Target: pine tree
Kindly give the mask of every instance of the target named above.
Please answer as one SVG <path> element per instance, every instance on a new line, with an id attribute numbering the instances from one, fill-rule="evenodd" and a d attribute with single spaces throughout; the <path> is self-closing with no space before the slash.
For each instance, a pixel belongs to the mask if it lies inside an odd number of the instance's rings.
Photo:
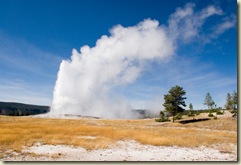
<path id="1" fill-rule="evenodd" d="M 232 98 L 230 94 L 231 93 L 227 93 L 226 103 L 225 107 L 227 110 L 231 110 L 232 108 L 233 103 L 232 102 Z"/>
<path id="2" fill-rule="evenodd" d="M 238 100 L 237 96 L 237 92 L 235 90 L 232 95 L 232 107 L 235 111 L 237 108 Z"/>
<path id="3" fill-rule="evenodd" d="M 169 90 L 169 94 L 164 95 L 164 99 L 165 101 L 163 105 L 165 107 L 165 111 L 166 111 L 172 114 L 173 118 L 173 122 L 175 121 L 174 116 L 178 113 L 183 112 L 185 109 L 180 106 L 182 106 L 186 107 L 186 105 L 184 99 L 186 99 L 186 97 L 183 97 L 186 93 L 183 89 L 182 87 L 175 85 L 177 86 L 173 87 Z"/>
<path id="4" fill-rule="evenodd" d="M 189 109 L 192 110 L 193 110 L 193 106 L 191 102 L 189 105 Z"/>
<path id="5" fill-rule="evenodd" d="M 204 104 L 205 105 L 209 106 L 208 107 L 208 109 L 212 109 L 215 103 L 214 102 L 212 99 L 211 94 L 208 92 L 205 97 Z"/>

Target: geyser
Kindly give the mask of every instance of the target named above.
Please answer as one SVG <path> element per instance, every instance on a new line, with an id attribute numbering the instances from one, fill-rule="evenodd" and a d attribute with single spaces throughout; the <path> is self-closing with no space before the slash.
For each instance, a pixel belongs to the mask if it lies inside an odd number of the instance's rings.
<path id="1" fill-rule="evenodd" d="M 129 111 L 131 108 L 128 102 L 124 99 L 112 93 L 111 90 L 113 87 L 126 85 L 134 82 L 144 68 L 145 63 L 149 60 L 153 60 L 156 58 L 166 58 L 173 54 L 173 43 L 166 35 L 165 29 L 158 26 L 158 21 L 147 19 L 135 26 L 125 28 L 120 25 L 113 27 L 110 31 L 110 36 L 103 35 L 96 43 L 96 46 L 92 48 L 85 46 L 81 47 L 79 54 L 75 48 L 72 52 L 71 60 L 63 60 L 60 66 L 58 77 L 54 91 L 54 97 L 51 109 L 51 113 L 74 114 L 112 118 L 123 118 L 130 117 L 131 112 Z"/>
<path id="2" fill-rule="evenodd" d="M 211 15 L 216 14 L 214 8 L 211 13 L 206 14 L 209 7 L 196 14 L 193 13 L 194 4 L 187 4 L 184 9 L 178 8 L 176 12 L 170 16 L 169 22 L 169 26 L 159 25 L 158 21 L 149 19 L 144 20 L 135 26 L 125 27 L 117 25 L 112 28 L 109 36 L 103 35 L 96 43 L 95 47 L 84 46 L 80 48 L 80 52 L 74 49 L 70 60 L 63 60 L 60 65 L 58 76 L 54 90 L 53 99 L 50 114 L 73 114 L 89 116 L 95 116 L 107 118 L 131 118 L 130 104 L 125 98 L 114 93 L 112 89 L 120 86 L 124 86 L 134 82 L 151 60 L 162 60 L 170 57 L 174 54 L 177 40 L 182 39 L 183 41 L 195 36 L 206 18 Z M 198 23 L 195 26 L 191 23 Z"/>

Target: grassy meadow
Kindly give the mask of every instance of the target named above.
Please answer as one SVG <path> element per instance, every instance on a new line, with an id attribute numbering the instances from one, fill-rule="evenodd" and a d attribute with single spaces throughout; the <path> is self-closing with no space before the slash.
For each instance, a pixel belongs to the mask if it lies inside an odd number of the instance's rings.
<path id="1" fill-rule="evenodd" d="M 112 144 L 120 140 L 134 140 L 142 144 L 148 144 L 158 146 L 169 146 L 192 147 L 199 147 L 204 146 L 218 149 L 224 152 L 231 152 L 231 145 L 237 145 L 237 119 L 230 117 L 220 117 L 216 120 L 212 119 L 207 121 L 193 123 L 183 124 L 177 122 L 162 122 L 164 123 L 157 122 L 153 119 L 123 120 L 95 119 L 57 119 L 25 117 L 18 117 L 0 116 L 0 149 L 2 153 L 12 150 L 12 151 L 21 152 L 23 146 L 31 146 L 35 143 L 58 145 L 59 144 L 85 147 L 83 148 L 90 150 L 101 148 L 106 148 Z"/>

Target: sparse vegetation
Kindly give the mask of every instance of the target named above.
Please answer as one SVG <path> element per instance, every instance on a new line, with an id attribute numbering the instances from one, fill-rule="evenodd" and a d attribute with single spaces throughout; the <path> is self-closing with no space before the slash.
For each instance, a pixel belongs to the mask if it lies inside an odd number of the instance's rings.
<path id="1" fill-rule="evenodd" d="M 237 120 L 222 118 L 217 119 L 219 120 L 210 120 L 185 124 L 168 122 L 164 123 L 158 123 L 152 120 L 154 119 L 136 120 L 113 120 L 91 119 L 54 119 L 23 117 L 12 117 L 0 116 L 0 150 L 3 152 L 11 149 L 17 152 L 21 151 L 23 146 L 32 146 L 34 143 L 39 142 L 43 144 L 51 144 L 56 145 L 60 144 L 78 146 L 84 147 L 89 150 L 107 147 L 119 140 L 130 140 L 132 139 L 143 144 L 147 144 L 159 146 L 179 146 L 186 147 L 209 146 L 222 143 L 223 144 L 237 144 Z M 87 136 L 96 137 L 94 138 L 82 138 Z M 174 131 L 176 135 L 172 135 Z"/>
<path id="2" fill-rule="evenodd" d="M 230 113 L 235 114 L 233 113 L 237 113 L 237 110 L 231 110 Z"/>
<path id="3" fill-rule="evenodd" d="M 182 119 L 182 113 L 178 113 L 175 117 L 175 120 L 179 120 Z"/>
<path id="4" fill-rule="evenodd" d="M 208 117 L 214 117 L 213 113 L 209 112 Z"/>
<path id="5" fill-rule="evenodd" d="M 194 112 L 190 110 L 187 115 L 188 117 L 195 116 L 195 113 Z"/>
<path id="6" fill-rule="evenodd" d="M 160 119 L 155 119 L 156 122 L 165 122 L 172 121 L 168 118 L 158 118 Z"/>
<path id="7" fill-rule="evenodd" d="M 221 112 L 219 109 L 216 113 L 216 115 L 223 115 L 224 113 L 224 111 Z"/>
<path id="8" fill-rule="evenodd" d="M 163 111 L 160 111 L 160 118 L 159 119 L 155 119 L 156 122 L 166 122 L 171 120 L 167 117 L 165 115 Z"/>
<path id="9" fill-rule="evenodd" d="M 58 145 L 60 144 L 65 145 L 80 146 L 88 150 L 103 148 L 106 148 L 112 144 L 120 140 L 134 140 L 140 143 L 158 146 L 170 146 L 193 147 L 204 146 L 209 147 L 218 144 L 230 145 L 231 144 L 237 145 L 237 119 L 232 118 L 228 118 L 221 116 L 217 117 L 217 115 L 222 115 L 228 113 L 237 113 L 236 104 L 234 100 L 236 99 L 235 92 L 232 96 L 232 110 L 228 111 L 221 111 L 221 107 L 217 108 L 209 93 L 207 95 L 205 99 L 205 104 L 211 109 L 203 110 L 193 110 L 192 104 L 190 103 L 188 111 L 184 111 L 183 107 L 186 106 L 185 101 L 186 97 L 182 97 L 186 94 L 182 87 L 176 86 L 169 90 L 169 94 L 164 95 L 165 103 L 164 101 L 165 113 L 161 110 L 159 119 L 131 120 L 113 120 L 91 119 L 57 119 L 39 118 L 25 117 L 21 115 L 31 115 L 29 108 L 34 107 L 30 105 L 30 107 L 23 104 L 16 105 L 21 108 L 16 109 L 10 106 L 8 115 L 21 116 L 23 117 L 0 116 L 0 160 L 3 155 L 2 153 L 11 150 L 20 153 L 24 146 L 30 147 L 36 143 Z M 137 110 L 138 113 L 141 112 L 145 115 L 146 111 L 142 110 Z M 5 109 L 0 109 L 1 113 L 6 110 L 6 106 Z M 173 122 L 168 122 L 171 118 Z M 83 138 L 88 136 L 93 138 Z M 175 120 L 179 120 L 178 122 L 174 123 Z M 39 106 L 38 108 L 47 108 Z M 175 136 L 173 136 L 173 132 L 175 132 Z"/>

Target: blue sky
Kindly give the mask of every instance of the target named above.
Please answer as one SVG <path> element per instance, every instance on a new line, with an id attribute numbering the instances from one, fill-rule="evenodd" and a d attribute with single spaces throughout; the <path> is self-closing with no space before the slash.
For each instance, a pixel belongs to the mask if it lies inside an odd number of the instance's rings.
<path id="1" fill-rule="evenodd" d="M 182 86 L 187 93 L 187 105 L 192 102 L 194 109 L 201 109 L 207 107 L 203 103 L 206 93 L 210 92 L 217 106 L 224 107 L 227 92 L 237 91 L 237 7 L 237 1 L 233 0 L 170 0 L 168 1 L 158 0 L 63 0 L 59 1 L 55 0 L 0 0 L 0 101 L 12 101 L 36 104 L 51 105 L 55 83 L 60 63 L 64 59 L 69 59 L 73 48 L 79 50 L 84 45 L 88 45 L 93 48 L 97 40 L 103 35 L 109 35 L 109 30 L 114 26 L 119 24 L 125 27 L 133 26 L 146 19 L 150 18 L 158 21 L 161 26 L 168 26 L 168 21 L 170 17 L 178 8 L 182 8 L 188 3 L 195 4 L 194 11 L 197 12 L 210 5 L 212 5 L 223 11 L 219 14 L 210 16 L 200 28 L 197 28 L 197 35 L 192 39 L 187 41 L 180 39 L 176 41 L 176 50 L 172 58 L 166 61 L 151 61 L 144 71 L 139 75 L 136 81 L 126 86 L 116 87 L 113 91 L 123 96 L 129 100 L 134 108 L 144 108 L 147 106 L 160 106 L 163 101 L 163 95 L 167 93 L 172 86 L 178 85 Z"/>

